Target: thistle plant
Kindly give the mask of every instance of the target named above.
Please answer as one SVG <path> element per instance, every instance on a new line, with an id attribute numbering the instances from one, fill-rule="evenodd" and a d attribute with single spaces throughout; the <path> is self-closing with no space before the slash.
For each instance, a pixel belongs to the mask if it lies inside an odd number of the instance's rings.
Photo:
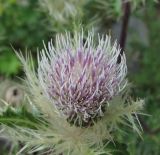
<path id="1" fill-rule="evenodd" d="M 82 24 L 87 29 L 94 27 L 97 32 L 105 31 L 106 27 L 111 28 L 111 25 L 121 18 L 123 15 L 123 5 L 128 2 L 131 4 L 131 7 L 133 11 L 137 8 L 144 5 L 146 0 L 100 0 L 102 1 L 96 0 L 67 0 L 69 1 L 63 0 L 58 0 L 60 1 L 52 0 L 39 0 L 40 7 L 43 11 L 47 13 L 47 15 L 49 18 L 49 22 L 51 25 L 51 30 L 57 32 L 63 32 L 66 28 L 67 26 L 67 29 L 72 30 L 75 25 L 78 26 L 76 25 Z"/>
<path id="2" fill-rule="evenodd" d="M 79 0 L 81 1 L 75 0 L 77 1 L 71 0 L 67 1 L 63 0 L 55 1 L 57 0 L 40 0 L 40 6 L 45 10 L 48 12 L 49 12 L 49 14 L 55 21 L 63 23 L 66 23 L 68 19 L 75 18 L 73 17 L 77 16 L 79 9 L 77 8 L 79 8 L 83 5 L 84 1 L 85 0 Z"/>
<path id="3" fill-rule="evenodd" d="M 67 28 L 72 30 L 72 29 L 75 25 L 79 25 L 79 23 L 84 24 L 82 25 L 86 27 L 85 28 L 89 29 L 92 27 L 96 27 L 94 28 L 98 30 L 100 29 L 100 25 L 102 25 L 102 21 L 107 20 L 105 19 L 109 20 L 109 24 L 111 21 L 111 19 L 114 20 L 121 16 L 121 4 L 123 3 L 117 0 L 108 0 L 110 1 L 103 0 L 99 2 L 98 0 L 67 0 L 69 1 L 63 0 L 56 1 L 54 0 L 39 0 L 39 3 L 42 10 L 47 13 L 50 22 L 52 26 L 52 31 L 58 32 L 62 32 L 62 31 Z"/>
<path id="4" fill-rule="evenodd" d="M 112 45 L 110 36 L 104 36 L 96 35 L 91 31 L 86 36 L 81 32 L 75 32 L 72 37 L 70 33 L 57 35 L 54 42 L 50 41 L 47 47 L 44 43 L 44 48 L 38 56 L 38 68 L 36 71 L 30 63 L 32 59 L 29 56 L 25 59 L 21 54 L 17 54 L 23 64 L 26 75 L 26 81 L 30 105 L 35 108 L 38 122 L 34 127 L 26 127 L 14 124 L 14 126 L 2 125 L 6 130 L 8 136 L 15 141 L 21 141 L 25 145 L 19 152 L 19 154 L 26 151 L 30 153 L 38 151 L 48 152 L 48 153 L 57 155 L 61 153 L 65 155 L 92 155 L 107 154 L 109 151 L 106 146 L 109 142 L 114 141 L 114 134 L 121 129 L 121 124 L 131 127 L 140 135 L 140 131 L 137 125 L 138 119 L 137 115 L 143 106 L 143 100 L 138 100 L 134 101 L 129 98 L 126 92 L 128 86 L 126 77 L 127 69 L 125 55 L 121 53 L 120 48 L 116 42 Z M 117 62 L 118 56 L 121 60 L 118 64 Z M 30 110 L 32 114 L 34 110 Z"/>
<path id="5" fill-rule="evenodd" d="M 81 20 L 82 13 L 83 11 L 82 9 L 85 2 L 85 0 L 67 0 L 69 1 L 63 0 L 58 0 L 60 1 L 52 0 L 39 0 L 39 4 L 41 9 L 45 12 L 46 12 L 48 17 L 49 17 L 49 23 L 52 25 L 49 28 L 53 31 L 57 32 L 61 32 L 65 29 L 64 28 L 66 29 L 66 27 L 72 29 L 72 25 L 74 25 L 75 21 L 76 18 Z"/>

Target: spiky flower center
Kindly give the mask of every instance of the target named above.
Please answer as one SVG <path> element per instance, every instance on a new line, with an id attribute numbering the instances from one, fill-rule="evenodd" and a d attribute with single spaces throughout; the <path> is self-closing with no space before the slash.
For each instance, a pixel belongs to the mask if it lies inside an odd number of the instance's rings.
<path id="1" fill-rule="evenodd" d="M 112 47 L 110 44 L 110 40 L 108 37 L 100 39 L 98 45 L 96 48 L 92 42 L 93 37 L 89 36 L 85 44 L 82 45 L 83 37 L 79 36 L 75 41 L 75 44 L 72 39 L 67 36 L 65 38 L 61 36 L 57 41 L 58 43 L 57 49 L 55 49 L 51 46 L 49 46 L 49 53 L 48 51 L 49 61 L 47 57 L 42 59 L 40 62 L 39 72 L 39 76 L 45 91 L 56 107 L 60 111 L 69 118 L 75 118 L 83 121 L 88 122 L 92 119 L 103 116 L 103 110 L 104 105 L 112 99 L 116 95 L 120 92 L 122 83 L 126 74 L 126 70 L 125 57 L 121 55 L 122 59 L 121 64 L 117 64 L 117 59 L 119 55 L 120 51 L 116 44 Z M 58 48 L 62 52 L 58 54 Z M 45 64 L 48 67 L 44 67 Z M 43 56 L 46 57 L 45 53 Z M 57 53 L 54 52 L 57 51 Z"/>

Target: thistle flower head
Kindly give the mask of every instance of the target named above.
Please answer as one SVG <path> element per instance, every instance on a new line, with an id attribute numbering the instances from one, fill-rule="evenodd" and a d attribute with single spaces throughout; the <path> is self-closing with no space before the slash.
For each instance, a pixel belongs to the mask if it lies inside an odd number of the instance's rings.
<path id="1" fill-rule="evenodd" d="M 140 136 L 141 134 L 136 122 L 140 124 L 137 115 L 143 106 L 143 100 L 132 101 L 128 94 L 127 90 L 122 92 L 121 91 L 126 85 L 125 79 L 126 73 L 126 63 L 124 54 L 120 54 L 120 49 L 117 45 L 117 43 L 111 44 L 110 37 L 106 36 L 96 37 L 93 32 L 89 32 L 87 37 L 83 37 L 83 31 L 80 33 L 74 33 L 73 38 L 69 32 L 64 35 L 57 35 L 53 46 L 52 41 L 48 43 L 48 47 L 45 46 L 38 58 L 38 75 L 33 67 L 32 58 L 28 55 L 26 59 L 21 54 L 17 54 L 23 64 L 26 75 L 26 81 L 28 92 L 29 111 L 31 109 L 34 114 L 36 113 L 36 120 L 38 120 L 38 124 L 28 121 L 37 128 L 33 129 L 29 127 L 18 126 L 4 127 L 9 137 L 18 142 L 20 141 L 26 145 L 16 154 L 20 154 L 23 152 L 32 153 L 38 151 L 46 152 L 48 150 L 49 154 L 80 155 L 89 155 L 108 154 L 108 150 L 106 148 L 107 143 L 114 140 L 114 134 L 116 130 L 120 131 L 119 123 L 133 128 Z M 94 121 L 100 117 L 102 118 L 97 121 Z M 98 38 L 96 42 L 93 38 Z M 117 58 L 122 61 L 117 62 Z M 72 121 L 75 125 L 71 125 Z"/>
<path id="2" fill-rule="evenodd" d="M 126 74 L 126 65 L 125 56 L 121 54 L 121 63 L 117 65 L 117 59 L 120 54 L 120 49 L 115 42 L 112 47 L 111 41 L 109 36 L 98 36 L 97 44 L 94 43 L 94 32 L 89 32 L 87 37 L 85 41 L 84 40 L 83 32 L 79 33 L 75 33 L 73 39 L 69 33 L 67 33 L 64 35 L 57 35 L 54 46 L 51 41 L 48 45 L 48 49 L 42 50 L 41 56 L 39 60 L 38 77 L 43 88 L 45 93 L 51 101 L 56 108 L 64 115 L 68 118 L 77 118 L 75 119 L 86 123 L 95 118 L 103 116 L 104 109 L 103 107 L 115 96 L 123 89 L 125 84 L 124 81 Z"/>

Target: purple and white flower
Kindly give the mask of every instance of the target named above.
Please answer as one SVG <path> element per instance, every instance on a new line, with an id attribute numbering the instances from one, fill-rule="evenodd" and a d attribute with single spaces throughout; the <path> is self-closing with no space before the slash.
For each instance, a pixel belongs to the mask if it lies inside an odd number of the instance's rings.
<path id="1" fill-rule="evenodd" d="M 120 48 L 116 42 L 112 45 L 110 36 L 103 36 L 97 35 L 98 41 L 94 40 L 96 37 L 93 32 L 89 32 L 87 37 L 85 38 L 82 31 L 81 33 L 75 33 L 73 38 L 69 32 L 64 35 L 57 35 L 53 45 L 52 41 L 48 43 L 48 47 L 44 46 L 45 47 L 42 51 L 39 57 L 38 77 L 40 82 L 40 84 L 43 88 L 44 92 L 50 100 L 60 113 L 64 115 L 68 118 L 75 117 L 75 116 L 85 122 L 87 122 L 92 119 L 103 116 L 103 108 L 107 104 L 109 104 L 109 101 L 119 94 L 126 85 L 126 79 L 125 79 L 127 71 L 126 60 L 124 54 L 120 55 Z M 116 59 L 120 56 L 122 61 L 118 64 Z"/>

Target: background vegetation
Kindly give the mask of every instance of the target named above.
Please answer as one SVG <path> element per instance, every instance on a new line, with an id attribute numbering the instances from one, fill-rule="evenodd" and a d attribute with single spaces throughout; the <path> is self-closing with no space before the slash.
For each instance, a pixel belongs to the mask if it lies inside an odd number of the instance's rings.
<path id="1" fill-rule="evenodd" d="M 82 0 L 75 2 L 70 0 L 68 3 L 71 7 L 72 12 L 63 12 L 65 5 L 61 1 L 33 0 L 0 0 L 0 79 L 8 79 L 13 80 L 17 76 L 23 77 L 23 74 L 21 66 L 12 49 L 21 50 L 24 54 L 27 48 L 31 52 L 36 61 L 37 48 L 41 49 L 43 45 L 42 41 L 46 42 L 52 38 L 54 39 L 55 33 L 63 32 L 66 30 L 73 30 L 73 28 L 78 28 L 77 24 L 81 24 L 86 30 L 94 27 L 98 33 L 111 33 L 113 37 L 119 40 L 124 14 L 124 10 L 122 2 L 118 0 L 103 0 L 100 2 L 96 0 L 88 0 L 86 1 Z M 143 130 L 142 140 L 137 134 L 129 133 L 122 135 L 117 135 L 118 142 L 117 142 L 122 151 L 122 155 L 130 154 L 131 155 L 160 155 L 160 71 L 159 73 L 160 65 L 160 32 L 159 34 L 160 26 L 160 4 L 152 1 L 149 1 L 144 4 L 140 1 L 130 1 L 131 10 L 130 19 L 125 47 L 125 51 L 129 68 L 128 76 L 133 85 L 131 93 L 134 96 L 144 98 L 146 102 L 144 112 L 150 116 L 139 117 L 144 131 Z"/>

